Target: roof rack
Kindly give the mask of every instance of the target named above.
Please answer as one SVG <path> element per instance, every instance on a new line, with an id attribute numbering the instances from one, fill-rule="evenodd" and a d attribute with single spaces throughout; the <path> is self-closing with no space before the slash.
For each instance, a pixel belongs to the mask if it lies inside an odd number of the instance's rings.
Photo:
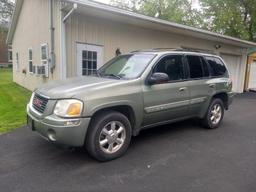
<path id="1" fill-rule="evenodd" d="M 142 52 L 149 52 L 164 51 L 178 51 L 176 52 L 181 51 L 193 52 L 200 53 L 212 54 L 216 55 L 216 53 L 214 51 L 210 50 L 197 49 L 182 47 L 178 47 L 180 48 L 158 48 L 146 49 L 136 50 L 131 52 L 131 53 Z"/>

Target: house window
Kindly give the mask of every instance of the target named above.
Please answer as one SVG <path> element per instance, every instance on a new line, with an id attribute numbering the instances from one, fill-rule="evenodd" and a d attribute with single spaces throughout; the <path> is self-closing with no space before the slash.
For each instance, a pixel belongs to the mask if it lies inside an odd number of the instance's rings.
<path id="1" fill-rule="evenodd" d="M 83 51 L 82 52 L 82 75 L 90 75 L 95 73 L 97 69 L 97 52 L 95 51 L 89 51 L 85 50 Z"/>
<path id="2" fill-rule="evenodd" d="M 17 51 L 16 54 L 16 71 L 19 71 L 19 55 Z"/>
<path id="3" fill-rule="evenodd" d="M 28 51 L 28 61 L 29 69 L 29 73 L 33 73 L 34 72 L 33 69 L 33 57 L 32 48 L 29 48 Z"/>
<path id="4" fill-rule="evenodd" d="M 48 64 L 48 45 L 46 44 L 42 44 L 41 47 L 41 64 Z"/>
<path id="5" fill-rule="evenodd" d="M 12 62 L 13 58 L 12 57 L 12 45 L 8 45 L 8 62 Z"/>

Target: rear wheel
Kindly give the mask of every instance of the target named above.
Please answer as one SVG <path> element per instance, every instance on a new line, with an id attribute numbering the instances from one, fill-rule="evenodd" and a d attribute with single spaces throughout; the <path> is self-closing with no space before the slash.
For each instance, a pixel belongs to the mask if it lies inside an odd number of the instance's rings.
<path id="1" fill-rule="evenodd" d="M 86 144 L 86 148 L 90 155 L 100 161 L 106 161 L 114 159 L 119 157 L 123 155 L 126 151 L 130 143 L 131 137 L 131 126 L 129 121 L 126 116 L 118 112 L 112 111 L 107 111 L 98 115 L 93 119 L 88 131 L 85 144 Z"/>
<path id="2" fill-rule="evenodd" d="M 207 128 L 211 129 L 218 128 L 221 123 L 222 120 L 224 115 L 224 107 L 222 99 L 216 98 L 214 99 L 213 99 L 204 118 L 202 121 L 203 125 Z"/>

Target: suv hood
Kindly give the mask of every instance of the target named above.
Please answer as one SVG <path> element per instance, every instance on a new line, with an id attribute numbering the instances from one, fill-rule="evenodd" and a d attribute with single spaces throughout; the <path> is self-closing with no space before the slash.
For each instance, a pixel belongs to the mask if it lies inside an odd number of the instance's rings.
<path id="1" fill-rule="evenodd" d="M 55 81 L 51 82 L 37 89 L 35 92 L 46 96 L 52 98 L 50 99 L 70 98 L 75 96 L 84 92 L 88 92 L 92 91 L 96 89 L 102 88 L 105 86 L 109 86 L 117 84 L 120 84 L 120 82 L 124 82 L 123 80 L 97 77 L 91 76 L 83 76 L 85 77 L 68 78 L 70 79 Z"/>

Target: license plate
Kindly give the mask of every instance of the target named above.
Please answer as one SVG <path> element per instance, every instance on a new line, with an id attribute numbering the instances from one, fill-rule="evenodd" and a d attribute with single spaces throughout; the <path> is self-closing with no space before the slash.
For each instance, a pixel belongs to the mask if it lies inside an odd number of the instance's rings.
<path id="1" fill-rule="evenodd" d="M 27 125 L 29 129 L 34 130 L 33 119 L 31 117 L 27 116 Z"/>

